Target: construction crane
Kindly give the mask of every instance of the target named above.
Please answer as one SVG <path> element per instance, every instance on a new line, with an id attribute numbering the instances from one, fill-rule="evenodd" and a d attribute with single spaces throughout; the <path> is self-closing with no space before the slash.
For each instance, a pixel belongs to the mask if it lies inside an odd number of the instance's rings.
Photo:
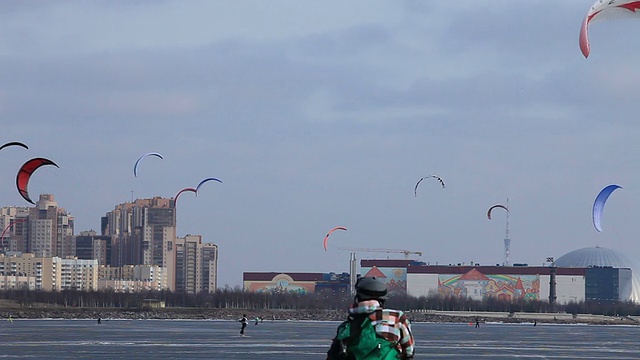
<path id="1" fill-rule="evenodd" d="M 419 256 L 423 256 L 421 251 L 414 251 L 399 249 L 394 249 L 372 248 L 344 248 L 340 247 L 337 249 L 342 250 L 358 252 L 371 252 L 394 253 L 400 253 L 404 254 L 405 258 L 405 259 L 409 259 L 409 255 L 411 254 L 415 254 Z"/>

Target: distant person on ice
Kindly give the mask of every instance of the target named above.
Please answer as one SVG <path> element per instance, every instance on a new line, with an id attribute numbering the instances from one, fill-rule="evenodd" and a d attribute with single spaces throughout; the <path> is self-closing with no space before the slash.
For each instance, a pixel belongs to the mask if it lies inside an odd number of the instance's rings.
<path id="1" fill-rule="evenodd" d="M 339 326 L 335 337 L 327 354 L 327 360 L 340 359 L 409 359 L 414 357 L 414 339 L 409 321 L 403 311 L 384 308 L 384 303 L 388 298 L 386 285 L 374 277 L 363 277 L 358 280 L 355 286 L 356 294 L 354 302 L 348 310 L 349 314 L 348 319 Z"/>
<path id="2" fill-rule="evenodd" d="M 243 318 L 237 321 L 241 322 L 241 328 L 240 335 L 244 335 L 244 332 L 246 327 L 248 323 L 248 318 L 247 320 L 246 314 L 243 314 Z"/>

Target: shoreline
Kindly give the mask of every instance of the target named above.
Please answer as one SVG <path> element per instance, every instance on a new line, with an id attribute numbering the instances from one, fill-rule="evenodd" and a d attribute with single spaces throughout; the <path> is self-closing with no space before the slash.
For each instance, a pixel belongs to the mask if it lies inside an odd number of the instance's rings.
<path id="1" fill-rule="evenodd" d="M 0 319 L 66 319 L 153 319 L 176 320 L 239 320 L 245 313 L 252 322 L 257 316 L 265 321 L 276 320 L 336 321 L 346 320 L 347 310 L 295 310 L 273 309 L 225 309 L 203 308 L 162 308 L 148 309 L 132 308 L 128 309 L 112 308 L 21 308 L 0 308 Z M 580 314 L 575 315 L 564 313 L 515 313 L 450 311 L 427 311 L 420 310 L 404 312 L 412 323 L 475 323 L 477 318 L 481 323 L 518 323 L 563 324 L 614 325 L 640 325 L 640 317 L 619 317 L 598 315 Z"/>

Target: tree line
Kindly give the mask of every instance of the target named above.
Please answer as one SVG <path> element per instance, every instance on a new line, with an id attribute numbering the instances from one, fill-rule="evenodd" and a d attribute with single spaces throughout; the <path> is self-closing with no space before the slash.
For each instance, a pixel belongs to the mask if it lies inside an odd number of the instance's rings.
<path id="1" fill-rule="evenodd" d="M 238 287 L 232 288 L 227 286 L 214 292 L 203 292 L 195 294 L 168 291 L 126 292 L 116 292 L 110 289 L 97 291 L 83 291 L 75 290 L 51 291 L 20 289 L 0 290 L 0 299 L 11 301 L 22 307 L 69 307 L 92 308 L 141 308 L 146 300 L 150 299 L 164 302 L 166 307 L 186 308 L 252 309 L 323 310 L 345 310 L 355 301 L 351 294 L 344 290 L 335 291 L 330 289 L 313 293 L 287 292 L 283 291 L 267 292 L 250 292 Z M 573 302 L 551 306 L 548 301 L 522 299 L 508 301 L 492 298 L 481 300 L 450 296 L 433 295 L 416 297 L 404 294 L 391 294 L 386 306 L 392 308 L 407 310 L 461 311 L 520 312 L 540 313 L 563 312 L 574 314 L 588 314 L 612 316 L 640 316 L 640 306 L 630 301 L 589 301 Z"/>

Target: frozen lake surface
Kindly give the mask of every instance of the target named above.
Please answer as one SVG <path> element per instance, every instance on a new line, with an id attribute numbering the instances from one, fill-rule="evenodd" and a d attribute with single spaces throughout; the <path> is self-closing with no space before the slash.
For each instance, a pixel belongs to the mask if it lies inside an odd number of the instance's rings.
<path id="1" fill-rule="evenodd" d="M 248 324 L 245 337 L 239 337 L 240 324 L 232 321 L 182 320 L 103 320 L 101 325 L 94 320 L 15 320 L 11 322 L 1 320 L 0 334 L 3 339 L 0 358 L 43 359 L 277 359 L 323 359 L 339 322 L 291 321 L 266 321 L 258 325 Z M 417 344 L 416 359 L 628 359 L 640 359 L 640 346 L 638 342 L 640 326 L 601 326 L 589 325 L 511 324 L 489 323 L 476 328 L 467 324 L 415 323 L 413 329 Z"/>

